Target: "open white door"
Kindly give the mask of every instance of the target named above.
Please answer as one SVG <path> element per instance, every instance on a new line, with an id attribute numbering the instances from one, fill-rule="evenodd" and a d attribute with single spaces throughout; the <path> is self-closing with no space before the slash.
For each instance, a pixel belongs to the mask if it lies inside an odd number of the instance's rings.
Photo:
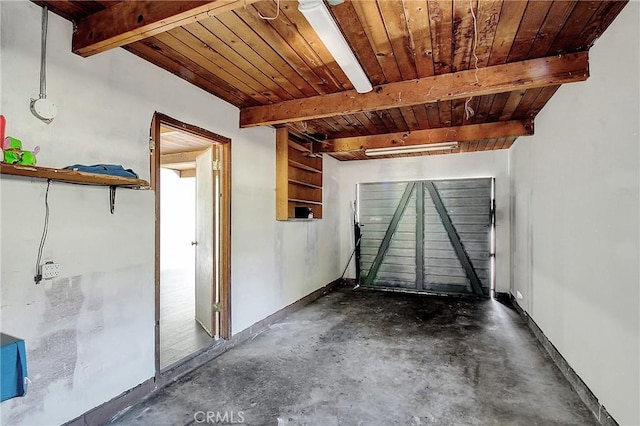
<path id="1" fill-rule="evenodd" d="M 196 215 L 195 298 L 195 318 L 213 338 L 216 332 L 214 306 L 215 301 L 216 265 L 215 241 L 217 240 L 215 225 L 215 212 L 214 193 L 215 189 L 214 164 L 214 147 L 210 147 L 196 158 Z"/>

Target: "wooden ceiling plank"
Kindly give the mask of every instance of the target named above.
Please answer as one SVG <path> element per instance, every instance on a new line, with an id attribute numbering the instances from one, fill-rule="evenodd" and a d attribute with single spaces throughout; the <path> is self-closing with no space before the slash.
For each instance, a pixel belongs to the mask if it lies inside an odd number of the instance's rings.
<path id="1" fill-rule="evenodd" d="M 499 93 L 494 96 L 492 104 L 486 119 L 489 122 L 495 121 L 499 120 L 499 118 L 504 108 L 506 103 L 510 96 L 510 92 L 506 92 L 504 93 Z"/>
<path id="2" fill-rule="evenodd" d="M 359 134 L 363 135 L 364 134 L 368 134 L 377 133 L 377 130 L 373 123 L 365 116 L 362 114 L 352 114 L 344 117 L 348 120 L 353 123 L 353 126 L 359 130 Z"/>
<path id="3" fill-rule="evenodd" d="M 399 110 L 406 124 L 409 131 L 417 130 L 421 128 L 418 123 L 417 118 L 412 107 L 403 107 L 398 109 Z"/>
<path id="4" fill-rule="evenodd" d="M 428 118 L 426 109 L 424 105 L 415 105 L 412 109 L 416 119 L 418 129 L 426 129 L 430 128 L 429 120 Z"/>
<path id="5" fill-rule="evenodd" d="M 195 162 L 198 156 L 200 156 L 204 151 L 188 151 L 186 152 L 175 153 L 167 154 L 162 154 L 160 157 L 160 164 L 166 166 L 176 164 L 188 163 Z"/>
<path id="6" fill-rule="evenodd" d="M 265 21 L 280 34 L 283 41 L 289 44 L 305 63 L 308 68 L 313 69 L 316 74 L 320 77 L 322 83 L 327 87 L 329 92 L 335 92 L 352 88 L 351 84 L 347 77 L 330 55 L 330 63 L 324 62 L 305 37 L 300 29 L 306 28 L 306 34 L 310 37 L 314 37 L 315 42 L 321 46 L 319 50 L 326 49 L 306 20 L 296 9 L 294 9 L 298 14 L 299 21 L 295 22 L 290 21 L 286 13 L 281 12 L 278 19 Z M 254 2 L 253 9 L 263 16 L 275 16 L 277 12 L 277 4 L 270 1 Z"/>
<path id="7" fill-rule="evenodd" d="M 308 96 L 287 78 L 284 76 L 283 72 L 279 70 L 272 64 L 266 60 L 250 47 L 231 30 L 227 27 L 217 18 L 204 19 L 199 23 L 229 48 L 233 50 L 247 62 L 262 72 L 276 84 L 292 96 L 291 97 L 298 98 Z"/>
<path id="8" fill-rule="evenodd" d="M 400 108 L 391 108 L 387 111 L 389 116 L 393 121 L 398 132 L 399 131 L 409 131 L 409 127 L 406 121 Z"/>
<path id="9" fill-rule="evenodd" d="M 475 15 L 477 8 L 477 0 L 453 0 L 453 7 L 452 36 L 453 51 L 452 66 L 452 72 L 469 69 L 475 65 L 475 60 L 471 58 L 472 54 L 475 34 L 472 11 L 472 7 Z"/>
<path id="10" fill-rule="evenodd" d="M 449 0 L 428 0 L 429 18 L 430 22 L 432 46 L 433 46 L 433 54 L 434 70 L 436 75 L 451 73 L 452 69 L 452 25 L 453 17 L 452 2 Z"/>
<path id="11" fill-rule="evenodd" d="M 32 2 L 42 7 L 47 6 L 50 11 L 70 21 L 74 21 L 79 17 L 85 16 L 89 14 L 95 13 L 106 8 L 98 2 L 90 1 L 44 1 L 32 0 Z"/>
<path id="12" fill-rule="evenodd" d="M 219 22 L 237 37 L 237 41 L 231 39 L 232 43 L 243 44 L 250 50 L 254 52 L 265 61 L 281 72 L 296 88 L 304 94 L 304 97 L 312 96 L 323 93 L 316 90 L 313 86 L 309 85 L 306 79 L 289 63 L 282 57 L 259 35 L 244 21 L 235 13 L 229 13 L 215 17 Z"/>
<path id="13" fill-rule="evenodd" d="M 405 15 L 405 9 L 402 1 L 378 1 L 378 5 L 388 37 L 390 41 L 393 53 L 400 71 L 402 80 L 414 79 L 418 77 L 413 52 L 411 48 L 411 42 L 407 25 L 407 18 Z"/>
<path id="14" fill-rule="evenodd" d="M 195 178 L 196 176 L 196 170 L 194 167 L 193 169 L 181 170 L 179 172 L 180 178 Z"/>
<path id="15" fill-rule="evenodd" d="M 161 43 L 153 37 L 149 38 L 123 47 L 123 48 L 179 77 L 185 79 L 206 91 L 215 95 L 226 101 L 238 106 L 250 106 L 260 104 L 228 84 L 198 65 Z"/>
<path id="16" fill-rule="evenodd" d="M 602 3 L 600 0 L 591 0 L 593 1 L 580 0 L 576 5 L 567 19 L 564 25 L 555 38 L 549 49 L 544 55 L 560 54 L 569 51 L 568 47 L 575 41 L 582 32 L 586 25 Z"/>
<path id="17" fill-rule="evenodd" d="M 520 102 L 518 106 L 508 118 L 509 119 L 524 118 L 529 116 L 528 114 L 532 106 L 535 102 L 540 94 L 544 88 L 533 89 L 527 90 L 525 94 Z"/>
<path id="18" fill-rule="evenodd" d="M 220 14 L 241 6 L 255 2 L 256 0 L 170 1 L 165 1 L 139 0 L 141 1 L 124 1 L 113 5 L 106 9 L 87 16 L 77 21 L 72 41 L 72 48 L 73 52 L 85 57 L 138 41 L 183 25 Z"/>
<path id="19" fill-rule="evenodd" d="M 478 71 L 479 84 L 477 84 L 474 69 L 460 72 L 379 86 L 374 91 L 360 95 L 353 91 L 349 91 L 268 105 L 245 108 L 240 111 L 241 127 L 261 125 L 281 124 L 289 121 L 304 120 L 332 116 L 338 114 L 348 114 L 368 110 L 378 110 L 465 98 L 509 91 L 527 89 L 587 80 L 588 76 L 588 52 L 580 52 L 569 54 L 530 60 L 484 68 Z"/>
<path id="20" fill-rule="evenodd" d="M 438 103 L 429 103 L 425 105 L 424 104 L 429 122 L 429 127 L 432 128 L 444 127 L 440 120 L 439 112 Z"/>
<path id="21" fill-rule="evenodd" d="M 256 83 L 252 86 L 246 83 L 237 76 L 244 74 L 234 69 L 233 65 L 226 61 L 218 54 L 214 52 L 184 29 L 180 27 L 167 32 L 155 35 L 158 40 L 165 44 L 214 74 L 261 104 L 267 104 L 270 102 L 268 97 L 261 93 L 267 90 Z"/>
<path id="22" fill-rule="evenodd" d="M 324 44 L 314 29 L 306 21 L 306 19 L 298 9 L 298 2 L 281 2 L 280 5 L 281 14 L 286 17 L 289 21 L 285 27 L 295 29 L 306 43 L 303 47 L 310 53 L 309 58 L 310 63 L 324 64 L 329 76 L 334 80 L 336 85 L 342 90 L 349 90 L 354 88 L 349 79 Z"/>
<path id="23" fill-rule="evenodd" d="M 531 0 L 528 3 L 507 59 L 508 62 L 520 61 L 526 59 L 533 43 L 553 3 L 547 0 Z"/>
<path id="24" fill-rule="evenodd" d="M 460 126 L 464 124 L 469 124 L 472 119 L 471 114 L 469 117 L 469 121 L 465 120 L 467 115 L 465 110 L 465 106 L 468 99 L 468 104 L 470 107 L 475 98 L 471 98 L 463 99 L 459 99 L 452 101 L 451 116 L 451 126 Z"/>
<path id="25" fill-rule="evenodd" d="M 362 115 L 366 117 L 372 123 L 373 123 L 376 128 L 376 133 L 388 133 L 392 131 L 375 111 L 365 111 L 357 113 L 358 115 Z"/>
<path id="26" fill-rule="evenodd" d="M 476 54 L 478 57 L 478 66 L 483 68 L 487 66 L 494 41 L 503 4 L 503 0 L 483 0 L 479 2 L 477 17 L 477 22 L 478 36 L 476 50 Z M 473 58 L 474 63 L 475 65 L 475 58 Z"/>
<path id="27" fill-rule="evenodd" d="M 415 1 L 404 2 L 404 13 L 406 17 L 409 39 L 409 43 L 416 69 L 417 77 L 427 77 L 435 74 L 433 60 L 433 50 L 429 22 L 428 5 L 426 0 L 413 0 Z"/>
<path id="28" fill-rule="evenodd" d="M 522 1 L 512 1 L 508 0 L 503 2 L 496 32 L 487 64 L 489 66 L 504 64 L 507 60 L 510 51 L 525 10 L 528 2 Z"/>
<path id="29" fill-rule="evenodd" d="M 401 81 L 402 79 L 398 65 L 393 53 L 393 49 L 389 40 L 384 24 L 383 20 L 376 2 L 372 1 L 357 1 L 351 2 L 358 18 L 365 32 L 385 76 L 385 80 L 391 82 Z"/>
<path id="30" fill-rule="evenodd" d="M 559 84 L 555 86 L 548 86 L 542 89 L 535 101 L 531 106 L 529 110 L 523 118 L 533 118 L 537 116 L 537 115 L 560 87 Z"/>
<path id="31" fill-rule="evenodd" d="M 578 51 L 587 50 L 592 47 L 595 42 L 609 26 L 618 15 L 628 2 L 628 0 L 617 0 L 615 1 L 603 1 L 598 10 L 592 17 L 583 30 L 569 48 L 570 51 Z"/>
<path id="32" fill-rule="evenodd" d="M 446 142 L 460 142 L 519 135 L 533 135 L 533 122 L 529 120 L 518 120 L 514 121 L 499 122 L 421 130 L 410 132 L 399 132 L 386 134 L 351 137 L 328 140 L 319 146 L 317 152 L 332 153 L 347 151 L 362 151 L 366 149 L 399 146 L 410 146 Z"/>
<path id="33" fill-rule="evenodd" d="M 344 35 L 365 72 L 373 85 L 380 85 L 388 82 L 372 47 L 365 31 L 353 7 L 352 2 L 348 1 L 338 5 L 331 7 L 330 11 Z"/>
<path id="34" fill-rule="evenodd" d="M 271 102 L 276 102 L 293 99 L 292 95 L 275 83 L 273 77 L 265 75 L 262 70 L 255 66 L 219 39 L 216 35 L 212 34 L 209 30 L 198 22 L 181 27 L 201 42 L 203 47 L 207 46 L 208 50 L 216 53 L 215 57 L 220 57 L 225 59 L 227 63 L 223 61 L 217 62 L 220 64 L 241 79 L 246 82 L 255 82 L 263 95 L 267 97 Z M 238 69 L 238 73 L 234 72 Z"/>
<path id="35" fill-rule="evenodd" d="M 505 120 L 509 119 L 520 103 L 524 97 L 527 92 L 526 90 L 519 90 L 517 91 L 512 91 L 509 96 L 500 115 L 499 120 Z"/>
<path id="36" fill-rule="evenodd" d="M 568 18 L 578 2 L 578 0 L 553 1 L 550 9 L 535 38 L 527 55 L 527 59 L 531 59 L 545 56 L 549 50 L 556 37 L 565 24 Z"/>
<path id="37" fill-rule="evenodd" d="M 265 20 L 261 19 L 258 15 L 256 9 L 251 8 L 247 10 L 238 10 L 234 12 L 246 25 L 254 30 L 265 42 L 269 49 L 274 49 L 283 59 L 288 64 L 305 79 L 306 84 L 311 86 L 320 94 L 332 93 L 332 91 L 327 85 L 321 77 L 317 75 L 313 69 L 309 67 L 293 48 L 284 40 L 278 31 Z"/>
<path id="38" fill-rule="evenodd" d="M 473 120 L 474 123 L 478 124 L 486 122 L 492 105 L 495 97 L 495 95 L 485 95 L 487 96 L 482 96 L 475 98 L 479 100 L 477 107 L 474 107 L 475 114 Z"/>
<path id="39" fill-rule="evenodd" d="M 396 132 L 401 131 L 401 130 L 396 123 L 391 115 L 389 110 L 377 110 L 379 111 L 375 111 L 375 112 L 389 130 L 391 132 Z"/>

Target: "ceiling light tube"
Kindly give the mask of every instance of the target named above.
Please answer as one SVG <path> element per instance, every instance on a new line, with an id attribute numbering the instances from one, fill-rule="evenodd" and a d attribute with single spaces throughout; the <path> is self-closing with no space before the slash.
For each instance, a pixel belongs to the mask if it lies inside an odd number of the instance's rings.
<path id="1" fill-rule="evenodd" d="M 458 142 L 446 142 L 444 143 L 437 143 L 425 145 L 419 145 L 378 148 L 374 148 L 365 150 L 365 155 L 370 156 L 381 156 L 386 155 L 401 154 L 425 152 L 445 150 L 452 150 L 458 148 Z"/>
<path id="2" fill-rule="evenodd" d="M 351 82 L 358 93 L 366 93 L 372 91 L 372 86 L 367 76 L 341 32 L 326 6 L 322 0 L 299 0 L 299 10 L 305 17 Z"/>

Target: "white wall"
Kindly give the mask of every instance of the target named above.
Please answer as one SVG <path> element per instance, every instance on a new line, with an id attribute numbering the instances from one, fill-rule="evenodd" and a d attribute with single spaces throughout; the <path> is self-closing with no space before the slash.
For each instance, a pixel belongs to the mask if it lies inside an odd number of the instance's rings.
<path id="1" fill-rule="evenodd" d="M 630 2 L 590 52 L 591 77 L 586 82 L 563 86 L 536 119 L 536 134 L 533 138 L 518 140 L 510 151 L 513 202 L 514 268 L 513 293 L 520 292 L 523 297 L 519 302 L 619 423 L 626 425 L 640 425 L 640 317 L 639 227 L 640 219 L 639 196 L 640 191 L 639 122 L 640 2 Z"/>
<path id="2" fill-rule="evenodd" d="M 1 111 L 8 119 L 8 133 L 23 140 L 26 147 L 40 145 L 39 166 L 60 167 L 75 163 L 120 163 L 135 170 L 145 179 L 149 179 L 148 138 L 152 113 L 159 111 L 183 121 L 232 138 L 232 318 L 234 334 L 340 276 L 339 265 L 331 240 L 337 236 L 337 179 L 329 177 L 337 173 L 337 161 L 325 160 L 325 219 L 309 223 L 281 223 L 275 221 L 275 153 L 274 130 L 265 128 L 239 130 L 238 109 L 119 48 L 84 60 L 70 52 L 72 24 L 52 14 L 49 21 L 48 96 L 59 106 L 59 114 L 49 126 L 35 119 L 29 111 L 29 98 L 37 96 L 39 85 L 40 29 L 41 8 L 30 2 L 0 2 L 1 36 Z M 2 402 L 0 424 L 53 424 L 65 422 L 154 376 L 154 192 L 118 189 L 115 215 L 109 214 L 108 188 L 52 183 L 49 196 L 51 220 L 44 256 L 62 264 L 62 276 L 52 284 L 34 285 L 33 278 L 35 258 L 43 225 L 45 181 L 3 177 L 0 182 L 1 218 L 1 331 L 24 338 L 28 349 L 29 377 L 33 382 L 26 397 Z"/>
<path id="3" fill-rule="evenodd" d="M 195 270 L 195 249 L 191 242 L 195 241 L 196 219 L 196 177 L 181 178 L 178 171 L 161 168 L 161 208 L 161 245 L 160 250 L 161 258 L 160 262 L 162 270 L 178 270 L 188 273 L 190 286 L 193 286 Z"/>
<path id="4" fill-rule="evenodd" d="M 340 248 L 342 269 L 354 247 L 353 227 L 351 207 L 356 195 L 356 183 L 393 181 L 490 177 L 496 177 L 496 291 L 507 292 L 509 288 L 510 253 L 509 200 L 508 151 L 494 151 L 414 157 L 395 159 L 352 161 L 340 163 L 340 176 L 341 186 L 339 210 L 340 214 Z M 346 276 L 355 276 L 355 270 L 352 264 Z"/>

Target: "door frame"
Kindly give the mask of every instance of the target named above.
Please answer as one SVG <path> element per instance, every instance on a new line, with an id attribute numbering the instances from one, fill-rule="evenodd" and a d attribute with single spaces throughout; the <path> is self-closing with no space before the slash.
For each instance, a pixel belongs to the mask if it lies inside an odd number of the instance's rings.
<path id="1" fill-rule="evenodd" d="M 152 117 L 150 136 L 150 172 L 151 187 L 155 194 L 155 266 L 154 270 L 155 292 L 155 363 L 156 379 L 159 378 L 160 370 L 160 219 L 160 142 L 162 125 L 211 140 L 212 144 L 221 144 L 221 168 L 220 177 L 221 181 L 220 222 L 220 258 L 219 279 L 220 284 L 219 319 L 219 330 L 220 338 L 226 340 L 231 339 L 231 139 L 202 128 L 188 124 L 156 111 Z"/>

